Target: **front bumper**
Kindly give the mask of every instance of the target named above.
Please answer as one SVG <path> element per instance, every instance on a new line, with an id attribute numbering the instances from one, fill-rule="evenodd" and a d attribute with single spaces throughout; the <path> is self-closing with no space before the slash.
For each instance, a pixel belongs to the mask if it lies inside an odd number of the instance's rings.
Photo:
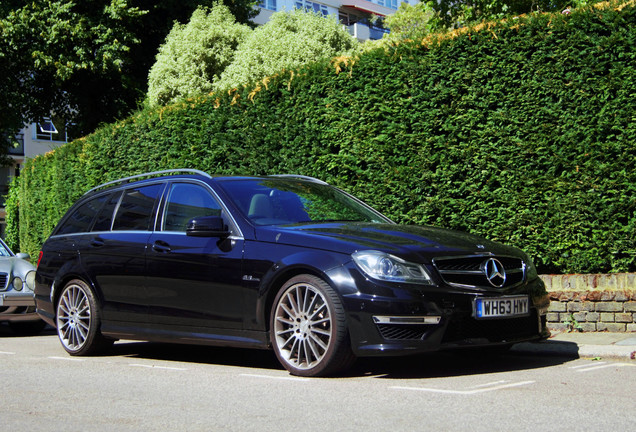
<path id="1" fill-rule="evenodd" d="M 34 298 L 32 293 L 20 293 L 13 292 L 9 293 L 0 293 L 0 322 L 37 321 L 40 319 L 35 310 L 35 305 Z"/>
<path id="2" fill-rule="evenodd" d="M 348 316 L 352 344 L 352 348 L 357 356 L 400 355 L 464 348 L 471 348 L 493 346 L 506 346 L 518 342 L 544 339 L 550 335 L 546 327 L 547 302 L 542 298 L 531 298 L 528 316 L 487 319 L 475 319 L 473 306 L 475 298 L 494 294 L 479 292 L 462 292 L 441 287 L 414 288 L 410 287 L 387 290 L 383 287 L 384 294 L 394 294 L 381 296 L 359 293 L 343 297 Z M 524 292 L 535 292 L 539 286 L 524 286 Z M 539 279 L 532 284 L 542 284 Z"/>

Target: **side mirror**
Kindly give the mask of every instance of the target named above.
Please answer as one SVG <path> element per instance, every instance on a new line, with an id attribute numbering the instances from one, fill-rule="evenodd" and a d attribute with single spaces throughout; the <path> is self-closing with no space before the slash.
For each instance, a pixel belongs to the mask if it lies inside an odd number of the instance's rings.
<path id="1" fill-rule="evenodd" d="M 17 253 L 15 256 L 20 259 L 22 259 L 28 261 L 30 260 L 30 255 L 28 253 L 24 253 L 20 252 L 22 253 Z"/>
<path id="2" fill-rule="evenodd" d="M 186 230 L 186 234 L 189 236 L 198 237 L 218 237 L 223 238 L 229 236 L 230 233 L 224 222 L 222 217 L 218 216 L 201 216 L 193 219 L 188 222 Z"/>

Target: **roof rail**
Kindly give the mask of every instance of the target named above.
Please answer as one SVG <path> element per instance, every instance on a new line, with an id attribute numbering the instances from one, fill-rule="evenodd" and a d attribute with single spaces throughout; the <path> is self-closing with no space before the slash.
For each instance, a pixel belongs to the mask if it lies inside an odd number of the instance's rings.
<path id="1" fill-rule="evenodd" d="M 209 174 L 203 171 L 194 169 L 174 169 L 170 170 L 167 170 L 151 172 L 136 175 L 112 181 L 104 183 L 93 188 L 86 192 L 84 195 L 86 195 L 100 189 L 110 186 L 118 184 L 124 184 L 129 182 L 134 179 L 169 174 L 183 173 L 190 174 L 194 174 L 204 176 L 208 178 L 213 178 Z"/>
<path id="2" fill-rule="evenodd" d="M 328 183 L 324 181 L 310 176 L 291 174 L 279 174 L 277 175 L 271 175 L 271 177 L 291 178 L 295 178 L 300 179 L 311 181 L 321 184 L 328 185 Z"/>

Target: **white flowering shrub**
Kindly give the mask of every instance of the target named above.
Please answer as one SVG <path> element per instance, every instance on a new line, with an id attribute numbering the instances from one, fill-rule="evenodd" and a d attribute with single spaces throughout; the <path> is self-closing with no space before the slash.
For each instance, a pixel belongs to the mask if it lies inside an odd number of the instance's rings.
<path id="1" fill-rule="evenodd" d="M 151 106 L 165 105 L 182 98 L 210 92 L 222 73 L 233 60 L 238 46 L 252 32 L 248 26 L 236 22 L 234 17 L 226 6 L 217 3 L 211 10 L 198 7 L 187 24 L 176 23 L 158 52 L 156 62 L 150 70 L 148 81 L 148 101 Z"/>
<path id="2" fill-rule="evenodd" d="M 325 57 L 331 57 L 352 52 L 358 48 L 358 42 L 334 17 L 296 10 L 290 12 L 283 11 L 274 13 L 266 24 L 255 29 L 243 43 L 239 45 L 233 61 L 223 72 L 219 81 L 214 84 L 216 90 L 228 90 L 267 76 L 273 75 L 284 69 L 292 69 Z"/>

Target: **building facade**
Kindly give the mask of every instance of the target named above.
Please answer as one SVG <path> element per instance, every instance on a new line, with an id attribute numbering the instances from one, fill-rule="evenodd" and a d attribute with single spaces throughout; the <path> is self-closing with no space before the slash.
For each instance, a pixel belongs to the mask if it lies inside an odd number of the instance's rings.
<path id="1" fill-rule="evenodd" d="M 40 123 L 33 123 L 26 126 L 15 138 L 14 145 L 8 149 L 8 155 L 13 161 L 12 166 L 4 166 L 0 167 L 0 236 L 4 238 L 6 222 L 5 200 L 9 190 L 9 185 L 13 177 L 19 176 L 20 171 L 26 160 L 47 152 L 67 142 L 68 138 L 65 128 L 58 123 L 57 127 L 51 119 L 45 119 Z"/>
<path id="2" fill-rule="evenodd" d="M 393 14 L 402 2 L 414 4 L 420 0 L 322 0 L 318 1 L 304 0 L 262 0 L 259 5 L 260 13 L 253 21 L 257 24 L 261 25 L 267 22 L 273 13 L 283 10 L 303 9 L 320 13 L 326 16 L 335 16 L 348 29 L 349 33 L 361 41 L 381 39 L 386 30 L 382 27 L 372 22 L 371 17 L 376 16 L 381 18 Z"/>

